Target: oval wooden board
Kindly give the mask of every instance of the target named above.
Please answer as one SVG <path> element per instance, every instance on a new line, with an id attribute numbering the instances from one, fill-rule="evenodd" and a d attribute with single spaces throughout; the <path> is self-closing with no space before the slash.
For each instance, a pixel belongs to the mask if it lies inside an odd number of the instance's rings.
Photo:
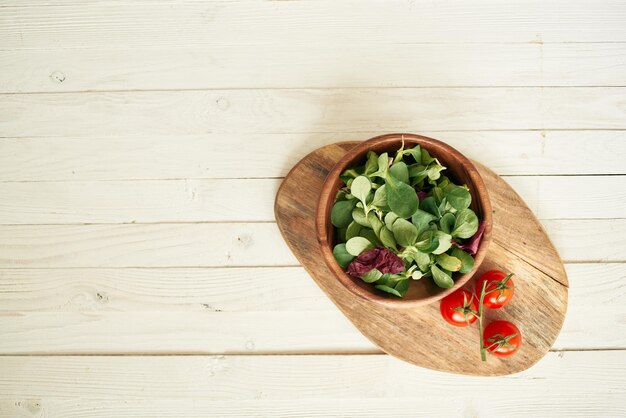
<path id="1" fill-rule="evenodd" d="M 332 275 L 323 260 L 315 232 L 315 215 L 320 189 L 330 169 L 356 142 L 344 142 L 323 147 L 308 155 L 291 170 L 279 189 L 275 204 L 275 214 L 278 225 L 289 246 L 311 276 L 329 297 L 366 337 L 387 353 L 415 365 L 437 370 L 470 375 L 504 375 L 518 372 L 529 368 L 546 354 L 555 340 L 563 323 L 567 307 L 568 283 L 562 262 L 540 223 L 523 201 L 504 180 L 481 164 L 475 163 L 486 183 L 493 206 L 493 238 L 487 256 L 477 273 L 496 268 L 515 273 L 516 294 L 508 306 L 498 310 L 486 310 L 486 324 L 495 319 L 505 319 L 517 324 L 523 334 L 523 345 L 516 355 L 503 359 L 490 355 L 485 363 L 480 360 L 477 324 L 463 328 L 452 327 L 441 319 L 438 302 L 422 307 L 406 309 L 389 308 L 354 296 Z M 473 278 L 465 288 L 473 286 Z"/>

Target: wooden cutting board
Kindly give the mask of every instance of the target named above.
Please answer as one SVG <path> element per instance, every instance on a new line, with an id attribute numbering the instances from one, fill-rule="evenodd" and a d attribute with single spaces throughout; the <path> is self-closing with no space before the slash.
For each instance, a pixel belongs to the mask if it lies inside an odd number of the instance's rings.
<path id="1" fill-rule="evenodd" d="M 440 317 L 439 302 L 412 309 L 389 308 L 357 297 L 347 290 L 332 274 L 323 260 L 315 230 L 315 215 L 321 187 L 330 169 L 356 142 L 345 142 L 322 147 L 302 159 L 290 172 L 279 189 L 275 204 L 275 214 L 278 225 L 288 245 L 311 276 L 328 296 L 365 336 L 385 352 L 410 363 L 432 369 L 468 375 L 504 375 L 518 372 L 530 367 L 546 354 L 556 339 L 563 323 L 567 306 L 568 282 L 562 261 L 540 223 L 523 201 L 505 181 L 489 169 L 474 161 L 487 186 L 493 207 L 493 235 L 487 256 L 477 274 L 492 269 L 513 272 L 516 289 L 514 299 L 506 306 L 498 310 L 486 310 L 486 324 L 495 319 L 509 320 L 521 329 L 523 343 L 517 354 L 507 358 L 500 358 L 490 355 L 485 363 L 480 360 L 478 324 L 462 328 L 450 326 Z M 470 289 L 474 283 L 473 278 L 465 288 Z"/>

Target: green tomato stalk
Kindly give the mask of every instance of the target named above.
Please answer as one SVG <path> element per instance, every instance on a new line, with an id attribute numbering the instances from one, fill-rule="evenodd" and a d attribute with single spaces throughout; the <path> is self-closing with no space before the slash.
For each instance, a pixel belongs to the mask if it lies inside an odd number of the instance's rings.
<path id="1" fill-rule="evenodd" d="M 486 294 L 486 288 L 487 284 L 486 280 L 483 284 L 479 300 L 478 316 L 479 330 L 479 335 L 480 349 L 481 357 L 482 361 L 486 361 L 486 349 L 484 345 L 483 336 L 483 306 L 484 298 Z"/>

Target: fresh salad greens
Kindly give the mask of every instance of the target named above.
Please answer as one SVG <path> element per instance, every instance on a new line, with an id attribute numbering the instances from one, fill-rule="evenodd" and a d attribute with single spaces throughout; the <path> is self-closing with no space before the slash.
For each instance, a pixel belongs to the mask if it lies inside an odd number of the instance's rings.
<path id="1" fill-rule="evenodd" d="M 453 274 L 470 272 L 475 264 L 471 254 L 475 254 L 484 226 L 470 207 L 471 196 L 467 187 L 457 185 L 444 175 L 445 166 L 418 145 L 406 150 L 403 143 L 401 148 L 393 155 L 368 152 L 365 164 L 346 169 L 340 176 L 345 185 L 338 191 L 331 213 L 331 221 L 335 228 L 336 244 L 332 252 L 339 265 L 350 275 L 372 284 L 379 290 L 402 298 L 409 288 L 409 279 L 418 280 L 429 277 L 440 287 L 448 288 L 454 285 Z"/>

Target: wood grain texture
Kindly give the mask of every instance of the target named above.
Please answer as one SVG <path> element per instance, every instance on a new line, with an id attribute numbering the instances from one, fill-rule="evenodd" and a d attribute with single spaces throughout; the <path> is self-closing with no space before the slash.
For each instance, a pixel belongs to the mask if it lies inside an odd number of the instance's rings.
<path id="1" fill-rule="evenodd" d="M 274 223 L 173 223 L 169 224 L 67 225 L 0 225 L 0 268 L 127 267 L 177 267 L 296 266 L 298 262 L 286 245 Z M 614 231 L 626 230 L 626 219 L 585 219 L 579 220 L 544 220 L 542 223 L 565 262 L 626 262 L 626 256 L 622 249 L 626 243 L 626 238 Z"/>
<path id="2" fill-rule="evenodd" d="M 83 225 L 11 226 L 0 227 L 0 267 L 177 267 L 298 265 L 296 259 L 282 242 L 278 229 L 271 223 L 171 224 Z"/>
<path id="3" fill-rule="evenodd" d="M 599 88 L 439 88 L 347 89 L 314 90 L 308 89 L 266 90 L 152 91 L 125 92 L 13 94 L 0 95 L 0 132 L 3 137 L 143 135 L 173 135 L 219 133 L 253 133 L 353 132 L 357 128 L 363 131 L 409 132 L 413 131 L 464 130 L 626 129 L 626 104 L 623 100 L 626 87 Z"/>
<path id="4" fill-rule="evenodd" d="M 350 44 L 296 46 L 280 44 L 197 47 L 170 47 L 131 49 L 92 49 L 0 50 L 0 60 L 4 67 L 0 77 L 0 93 L 64 92 L 122 90 L 151 90 L 239 88 L 441 87 L 493 86 L 626 86 L 626 43 L 599 44 L 595 43 L 551 44 L 534 43 L 514 44 Z M 367 67 L 367 71 L 356 74 L 355 69 Z M 260 63 L 259 56 L 265 57 Z"/>
<path id="5" fill-rule="evenodd" d="M 540 0 L 499 2 L 492 0 L 482 0 L 470 3 L 409 2 L 398 0 L 370 2 L 322 0 L 308 1 L 160 2 L 85 2 L 48 7 L 44 5 L 3 7 L 0 17 L 0 49 L 94 48 L 98 47 L 125 48 L 131 46 L 273 44 L 282 45 L 287 39 L 290 44 L 385 43 L 431 43 L 520 42 L 524 43 L 565 42 L 626 42 L 622 23 L 626 20 L 626 6 L 618 0 L 603 0 L 594 2 L 557 0 L 547 3 Z"/>
<path id="6" fill-rule="evenodd" d="M 415 408 L 419 408 L 420 413 L 441 417 L 458 417 L 464 410 L 477 409 L 461 399 L 447 399 L 444 411 L 441 406 L 441 399 L 429 399 L 418 395 L 407 399 L 396 398 L 391 402 L 384 399 L 355 398 L 345 399 L 312 398 L 294 400 L 282 399 L 280 401 L 259 399 L 254 400 L 216 401 L 197 399 L 159 399 L 137 400 L 108 400 L 47 398 L 11 400 L 0 400 L 0 414 L 13 418 L 30 418 L 43 416 L 47 418 L 126 418 L 130 416 L 137 418 L 195 418 L 218 417 L 222 418 L 315 417 L 343 418 L 347 417 L 366 418 L 379 418 L 387 414 L 400 418 L 415 418 Z M 534 402 L 533 410 L 539 413 L 552 410 L 547 401 Z M 515 408 L 511 402 L 501 401 L 498 407 L 514 414 Z M 604 397 L 600 396 L 599 400 L 611 401 L 612 396 Z M 582 411 L 602 411 L 598 408 L 587 408 Z M 566 413 L 574 411 L 572 407 L 561 410 Z"/>
<path id="7" fill-rule="evenodd" d="M 275 195 L 282 180 L 278 179 L 191 179 L 187 180 L 168 180 L 77 182 L 0 182 L 0 224 L 71 224 L 94 223 L 208 222 L 268 222 L 274 219 L 271 197 Z M 539 219 L 614 219 L 626 217 L 623 209 L 626 205 L 626 176 L 517 176 L 504 178 L 525 201 Z"/>
<path id="8" fill-rule="evenodd" d="M 167 349 L 187 353 L 244 353 L 248 354 L 297 353 L 371 353 L 380 351 L 347 321 L 301 267 L 257 268 L 215 268 L 203 269 L 167 268 L 145 269 L 0 269 L 0 333 L 11 338 L 0 339 L 0 350 L 4 353 L 101 353 L 160 353 Z M 567 264 L 566 268 L 570 282 L 568 313 L 562 330 L 553 346 L 555 350 L 604 349 L 626 349 L 626 326 L 623 320 L 625 309 L 620 301 L 626 294 L 626 270 L 624 264 Z M 279 334 L 274 331 L 276 323 L 281 323 Z M 154 317 L 159 317 L 159 326 L 155 328 Z M 179 338 L 179 332 L 185 332 L 186 338 Z"/>
<path id="9" fill-rule="evenodd" d="M 6 268 L 0 269 L 0 313 L 14 312 L 154 312 L 177 311 L 190 313 L 211 311 L 218 312 L 253 312 L 320 311 L 335 310 L 334 306 L 314 283 L 301 266 L 285 267 L 151 268 L 46 268 L 42 269 L 20 268 L 14 269 Z M 626 263 L 565 263 L 566 271 L 570 282 L 569 295 L 570 306 L 567 317 L 575 313 L 577 307 L 587 310 L 607 308 L 619 312 L 621 297 L 626 295 Z M 597 319 L 597 326 L 602 326 L 601 315 L 591 317 Z"/>
<path id="10" fill-rule="evenodd" d="M 384 412 L 394 413 L 400 405 L 409 408 L 397 412 L 402 416 L 415 416 L 416 411 L 428 412 L 436 407 L 436 416 L 464 414 L 495 417 L 508 416 L 526 416 L 530 413 L 541 416 L 621 416 L 626 412 L 625 379 L 626 358 L 619 351 L 600 352 L 551 353 L 540 363 L 519 375 L 493 379 L 453 375 L 410 367 L 388 356 L 375 355 L 357 356 L 164 356 L 136 357 L 132 356 L 14 357 L 0 358 L 0 410 L 20 413 L 11 416 L 83 417 L 162 416 L 179 404 L 191 416 L 201 416 L 208 406 L 235 416 L 250 416 L 244 413 L 250 409 L 253 416 L 265 416 L 264 411 L 291 416 L 319 416 L 335 405 L 340 405 L 329 416 L 381 416 L 372 413 L 383 409 L 363 411 L 362 406 L 367 405 L 382 408 L 378 402 L 388 400 Z M 492 398 L 494 392 L 515 393 L 515 397 Z M 450 387 L 464 387 L 463 393 L 450 393 Z M 583 380 L 585 385 L 571 385 Z M 555 403 L 555 394 L 562 398 Z"/>
<path id="11" fill-rule="evenodd" d="M 310 279 L 302 267 L 236 267 L 232 268 L 141 268 L 53 269 L 0 269 L 0 312 L 125 312 L 159 312 L 174 311 L 185 312 L 191 316 L 195 313 L 218 312 L 253 312 L 320 311 L 335 310 L 334 306 Z"/>
<path id="12" fill-rule="evenodd" d="M 377 418 L 387 415 L 399 418 L 414 418 L 417 411 L 425 416 L 452 417 L 478 415 L 482 417 L 527 417 L 529 413 L 539 416 L 561 417 L 565 418 L 599 416 L 605 413 L 621 417 L 626 410 L 617 394 L 595 394 L 592 403 L 588 397 L 565 394 L 562 405 L 556 406 L 553 398 L 539 395 L 531 398 L 524 395 L 517 396 L 517 400 L 507 399 L 490 400 L 485 405 L 483 399 L 463 399 L 449 396 L 444 398 L 429 398 L 414 395 L 410 398 L 392 398 L 392 400 L 364 398 L 337 399 L 317 398 L 309 399 L 270 401 L 265 400 L 211 401 L 195 399 L 174 399 L 126 400 L 122 402 L 115 400 L 73 400 L 50 398 L 0 401 L 0 412 L 6 412 L 8 416 L 18 418 L 38 417 L 43 410 L 48 418 L 124 418 L 130 416 L 141 418 L 153 417 L 170 418 L 204 418 L 208 416 L 265 418 L 269 416 L 276 417 L 334 417 Z M 519 402 L 526 402 L 521 408 Z"/>
<path id="13" fill-rule="evenodd" d="M 134 283 L 123 284 L 133 278 L 129 273 L 117 269 L 107 275 L 118 278 L 115 283 L 94 284 L 85 280 L 39 291 L 19 292 L 17 285 L 1 300 L 0 331 L 6 338 L 0 339 L 0 351 L 5 354 L 165 354 L 173 353 L 194 354 L 269 354 L 292 353 L 306 354 L 379 353 L 379 349 L 362 335 L 330 302 L 318 288 L 311 290 L 312 280 L 304 274 L 276 275 L 267 280 L 278 283 L 261 285 L 257 291 L 247 290 L 238 297 L 228 293 L 245 285 L 256 285 L 255 276 L 266 277 L 263 272 L 250 274 L 247 281 L 237 279 L 237 272 L 228 277 L 228 281 L 216 282 L 208 273 L 203 281 L 199 279 L 186 291 L 178 284 L 183 273 L 164 275 L 144 290 Z M 612 269 L 588 268 L 587 272 L 598 276 L 599 280 L 589 280 L 590 276 L 578 275 L 579 285 L 571 290 L 567 318 L 552 350 L 626 349 L 626 327 L 623 320 L 624 308 L 619 302 L 624 295 L 624 264 L 616 264 Z M 21 276 L 7 272 L 2 275 L 4 293 L 11 282 L 8 278 Z M 95 276 L 99 272 L 78 274 L 81 278 Z M 161 280 L 172 280 L 172 284 L 159 286 Z M 172 296 L 163 295 L 167 289 L 172 289 Z M 260 302 L 246 302 L 251 298 L 257 298 Z M 214 291 L 204 290 L 211 284 Z"/>
<path id="14" fill-rule="evenodd" d="M 524 295 L 524 299 L 515 299 L 495 315 L 491 311 L 486 314 L 488 320 L 506 317 L 521 327 L 525 343 L 516 355 L 503 361 L 499 358 L 491 357 L 488 362 L 481 362 L 476 346 L 475 328 L 453 329 L 441 321 L 438 304 L 434 304 L 406 309 L 390 307 L 356 297 L 341 284 L 323 261 L 320 245 L 316 239 L 315 217 L 318 198 L 324 180 L 332 167 L 355 143 L 343 143 L 326 146 L 310 154 L 294 167 L 281 186 L 277 196 L 275 209 L 278 224 L 288 244 L 313 278 L 329 297 L 365 336 L 389 354 L 423 367 L 463 374 L 480 375 L 505 375 L 525 370 L 545 355 L 557 337 L 563 322 L 567 305 L 567 278 L 559 257 L 540 224 L 513 190 L 495 174 L 483 166 L 477 164 L 492 199 L 494 229 L 488 255 L 476 274 L 495 268 L 516 272 L 516 292 Z M 536 250 L 539 242 L 542 248 L 542 259 L 530 258 Z M 528 237 L 526 241 L 516 240 L 520 236 Z M 449 350 L 449 346 L 457 347 L 453 354 Z M 440 353 L 450 353 L 447 357 Z"/>
<path id="15" fill-rule="evenodd" d="M 76 181 L 147 179 L 235 178 L 284 177 L 290 168 L 311 151 L 335 141 L 338 135 L 321 133 L 263 134 L 162 135 L 144 136 L 123 135 L 119 136 L 15 138 L 0 138 L 0 181 Z M 626 174 L 623 157 L 626 153 L 626 131 L 502 131 L 454 132 L 424 132 L 442 139 L 471 158 L 481 162 L 501 175 L 551 175 Z M 383 132 L 345 133 L 342 138 L 354 140 L 375 136 Z M 233 144 L 246 143 L 236 153 L 232 152 Z M 241 159 L 247 161 L 244 165 L 236 163 Z"/>

